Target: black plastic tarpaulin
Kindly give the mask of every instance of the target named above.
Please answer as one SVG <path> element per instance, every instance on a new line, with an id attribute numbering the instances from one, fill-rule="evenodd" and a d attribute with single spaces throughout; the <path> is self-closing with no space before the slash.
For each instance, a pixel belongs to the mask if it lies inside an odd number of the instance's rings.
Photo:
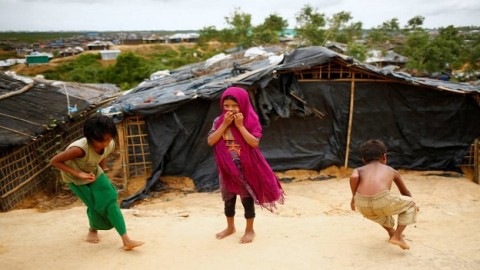
<path id="1" fill-rule="evenodd" d="M 231 70 L 225 69 L 214 74 L 177 81 L 174 73 L 164 85 L 159 81 L 149 83 L 155 87 L 148 88 L 146 84 L 120 99 L 116 109 L 142 115 L 147 121 L 149 142 L 153 166 L 153 172 L 143 190 L 122 202 L 122 207 L 129 207 L 134 201 L 146 197 L 150 191 L 161 187 L 160 175 L 187 176 L 193 179 L 198 191 L 210 191 L 218 188 L 218 178 L 212 150 L 206 143 L 208 133 L 216 116 L 220 113 L 219 95 L 230 85 L 244 86 L 250 91 L 253 103 L 260 117 L 264 128 L 260 148 L 274 170 L 306 169 L 319 170 L 333 165 L 343 166 L 349 149 L 348 166 L 353 167 L 362 165 L 358 150 L 360 144 L 369 139 L 382 139 L 389 149 L 388 162 L 392 167 L 419 170 L 456 170 L 473 140 L 480 136 L 480 106 L 474 96 L 480 92 L 479 87 L 420 79 L 403 74 L 380 70 L 370 66 L 361 64 L 321 47 L 298 49 L 287 56 L 282 64 L 274 66 L 265 61 L 247 73 L 232 75 Z M 355 65 L 358 69 L 388 77 L 388 82 L 356 82 L 353 95 L 351 81 L 315 81 L 307 82 L 297 80 L 293 73 L 304 68 L 321 64 L 334 58 L 342 59 L 347 65 Z M 130 101 L 140 97 L 144 100 L 153 96 L 157 97 L 147 104 L 135 105 Z M 347 145 L 349 117 L 352 117 L 350 145 Z M 352 95 L 354 99 L 352 112 L 350 108 Z"/>

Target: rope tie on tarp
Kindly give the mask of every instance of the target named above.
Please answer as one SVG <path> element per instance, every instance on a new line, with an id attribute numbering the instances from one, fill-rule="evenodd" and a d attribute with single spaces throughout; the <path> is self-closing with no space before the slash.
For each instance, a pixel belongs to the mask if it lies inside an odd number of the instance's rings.
<path id="1" fill-rule="evenodd" d="M 65 93 L 67 101 L 67 113 L 70 118 L 71 116 L 71 109 L 69 97 L 68 91 L 65 83 L 63 83 L 63 86 Z"/>

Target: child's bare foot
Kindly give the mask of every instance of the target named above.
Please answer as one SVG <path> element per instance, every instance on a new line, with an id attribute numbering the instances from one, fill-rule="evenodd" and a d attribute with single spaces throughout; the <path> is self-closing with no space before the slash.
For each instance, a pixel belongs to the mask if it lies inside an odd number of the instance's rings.
<path id="1" fill-rule="evenodd" d="M 410 248 L 406 242 L 404 241 L 403 237 L 399 239 L 395 238 L 391 237 L 393 238 L 390 238 L 389 243 L 400 246 L 402 249 L 406 250 Z"/>
<path id="2" fill-rule="evenodd" d="M 243 237 L 241 238 L 240 243 L 244 244 L 247 243 L 251 243 L 253 240 L 255 236 L 255 232 L 252 230 L 247 230 L 249 231 L 245 231 L 245 233 Z"/>
<path id="3" fill-rule="evenodd" d="M 391 239 L 395 233 L 395 230 L 393 230 L 393 232 L 388 231 L 390 232 L 388 232 L 389 236 L 389 239 Z M 402 239 L 404 236 L 405 238 L 405 234 L 401 234 Z"/>
<path id="4" fill-rule="evenodd" d="M 144 244 L 144 242 L 140 241 L 128 240 L 130 241 L 125 242 L 123 248 L 125 251 L 129 251 Z"/>
<path id="5" fill-rule="evenodd" d="M 227 227 L 226 229 L 216 234 L 216 238 L 218 239 L 222 239 L 236 232 L 236 229 L 234 228 Z"/>
<path id="6" fill-rule="evenodd" d="M 98 231 L 93 229 L 89 229 L 89 232 L 88 232 L 86 241 L 92 243 L 97 243 L 99 242 Z"/>

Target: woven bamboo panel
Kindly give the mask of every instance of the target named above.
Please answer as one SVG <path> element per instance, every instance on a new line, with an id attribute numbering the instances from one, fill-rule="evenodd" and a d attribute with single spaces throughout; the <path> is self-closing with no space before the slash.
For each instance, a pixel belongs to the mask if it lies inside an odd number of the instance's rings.
<path id="1" fill-rule="evenodd" d="M 48 165 L 52 156 L 64 149 L 69 144 L 75 140 L 83 136 L 83 124 L 87 116 L 81 116 L 74 121 L 68 123 L 49 132 L 26 145 L 0 152 L 0 211 L 6 211 L 10 210 L 26 197 L 34 194 L 42 189 L 47 180 L 56 179 L 60 179 L 59 171 Z"/>
<path id="2" fill-rule="evenodd" d="M 474 181 L 475 183 L 480 184 L 480 139 L 476 139 L 471 145 L 466 155 L 463 159 L 461 165 L 460 163 L 460 167 L 464 173 L 467 177 L 468 178 Z"/>
<path id="3" fill-rule="evenodd" d="M 152 171 L 152 166 L 150 156 L 150 150 L 148 142 L 147 126 L 145 120 L 141 117 L 127 117 L 119 127 L 119 140 L 122 158 L 122 165 L 124 169 L 124 186 L 129 177 L 149 175 Z"/>

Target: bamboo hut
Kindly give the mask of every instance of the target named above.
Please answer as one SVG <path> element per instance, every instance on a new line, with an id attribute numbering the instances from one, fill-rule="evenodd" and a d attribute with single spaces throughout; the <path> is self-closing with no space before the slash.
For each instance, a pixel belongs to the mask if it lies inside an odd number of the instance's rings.
<path id="1" fill-rule="evenodd" d="M 15 207 L 22 199 L 39 191 L 48 184 L 54 184 L 59 178 L 59 172 L 49 166 L 49 161 L 52 156 L 63 149 L 71 142 L 83 136 L 83 123 L 89 115 L 96 112 L 98 108 L 116 96 L 119 89 L 112 85 L 100 85 L 51 82 L 21 77 L 10 74 L 0 73 L 0 211 L 7 211 Z"/>

